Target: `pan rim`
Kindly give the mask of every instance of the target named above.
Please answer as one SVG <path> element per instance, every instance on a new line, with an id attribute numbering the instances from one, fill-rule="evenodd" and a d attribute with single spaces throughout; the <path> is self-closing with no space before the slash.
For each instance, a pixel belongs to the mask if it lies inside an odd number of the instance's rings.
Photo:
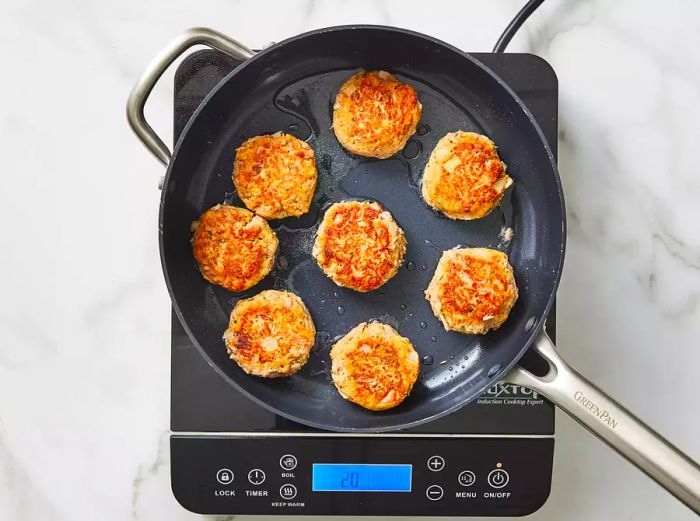
<path id="1" fill-rule="evenodd" d="M 329 432 L 379 433 L 403 430 L 425 424 L 452 413 L 472 402 L 487 389 L 513 368 L 527 351 L 541 331 L 554 302 L 560 282 L 565 256 L 567 233 L 566 210 L 561 179 L 555 158 L 541 128 L 528 108 L 515 92 L 495 73 L 475 57 L 437 38 L 407 29 L 391 26 L 367 24 L 355 25 L 350 24 L 320 28 L 293 36 L 264 49 L 242 63 L 223 78 L 206 96 L 192 114 L 175 144 L 162 186 L 159 215 L 159 230 L 163 229 L 163 214 L 169 180 L 184 140 L 203 110 L 222 87 L 243 70 L 280 48 L 304 38 L 332 32 L 372 30 L 411 36 L 439 46 L 458 55 L 480 69 L 499 85 L 523 112 L 539 138 L 551 166 L 561 211 L 560 248 L 556 272 L 546 304 L 526 340 L 517 354 L 499 368 L 490 378 L 470 389 L 471 398 L 442 409 L 434 414 L 405 423 L 375 427 L 357 427 L 329 426 L 288 413 L 262 400 L 246 390 L 224 372 L 211 358 L 192 332 L 174 295 L 164 253 L 163 234 L 159 232 L 159 246 L 161 266 L 173 309 L 186 333 L 199 353 L 206 361 L 229 385 L 255 403 L 286 419 L 317 429 Z"/>

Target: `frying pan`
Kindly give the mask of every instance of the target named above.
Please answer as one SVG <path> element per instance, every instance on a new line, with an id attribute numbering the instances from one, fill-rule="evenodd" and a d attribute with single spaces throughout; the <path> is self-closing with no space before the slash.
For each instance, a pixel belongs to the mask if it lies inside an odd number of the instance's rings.
<path id="1" fill-rule="evenodd" d="M 195 346 L 218 373 L 243 394 L 279 415 L 310 426 L 331 431 L 378 432 L 403 429 L 439 418 L 467 404 L 499 379 L 538 390 L 698 513 L 700 509 L 700 467 L 575 371 L 557 353 L 542 327 L 555 296 L 564 259 L 565 219 L 563 195 L 555 161 L 542 133 L 527 108 L 499 77 L 471 56 L 430 37 L 401 29 L 375 26 L 346 26 L 318 30 L 288 39 L 257 53 L 220 33 L 203 28 L 187 30 L 154 60 L 130 94 L 127 109 L 128 122 L 145 145 L 168 169 L 162 185 L 159 231 L 162 266 L 174 309 Z M 189 243 L 190 225 L 204 210 L 222 201 L 239 205 L 230 177 L 235 148 L 250 136 L 283 130 L 308 141 L 315 150 L 320 180 L 311 210 L 305 216 L 270 222 L 281 242 L 273 273 L 248 292 L 235 294 L 209 284 L 198 274 Z M 377 291 L 362 295 L 336 286 L 322 274 L 310 256 L 314 233 L 326 205 L 341 199 L 375 199 L 391 211 L 406 233 L 409 245 L 404 264 L 398 275 Z M 487 246 L 508 252 L 521 294 L 506 324 L 483 337 L 444 332 L 422 296 L 442 251 L 458 245 Z M 312 313 L 319 334 L 309 364 L 293 377 L 273 380 L 251 377 L 229 360 L 221 339 L 235 301 L 268 288 L 290 289 L 302 297 Z M 424 360 L 420 378 L 409 398 L 396 409 L 380 413 L 369 412 L 342 399 L 329 379 L 329 350 L 334 340 L 360 322 L 374 319 L 390 323 L 411 339 Z M 387 160 L 377 161 L 351 155 L 339 146 L 331 129 L 332 100 L 342 82 L 359 68 L 387 70 L 415 86 L 424 109 L 417 133 L 402 152 Z M 498 209 L 482 220 L 462 222 L 448 220 L 430 210 L 421 200 L 418 189 L 422 169 L 438 138 L 459 128 L 489 135 L 497 144 L 515 182 Z M 200 43 L 245 60 L 206 97 L 187 124 L 172 155 L 144 118 L 143 109 L 151 90 L 166 68 L 189 47 Z M 527 349 L 533 349 L 549 363 L 548 374 L 539 377 L 516 364 Z"/>

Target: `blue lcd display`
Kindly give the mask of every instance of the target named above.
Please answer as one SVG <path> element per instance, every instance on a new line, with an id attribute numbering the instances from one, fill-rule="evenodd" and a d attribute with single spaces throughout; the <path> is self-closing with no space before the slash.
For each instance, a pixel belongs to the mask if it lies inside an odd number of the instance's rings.
<path id="1" fill-rule="evenodd" d="M 313 464 L 312 483 L 312 491 L 317 492 L 342 492 L 346 491 L 375 492 L 411 492 L 412 465 L 406 464 L 332 464 L 320 463 Z"/>

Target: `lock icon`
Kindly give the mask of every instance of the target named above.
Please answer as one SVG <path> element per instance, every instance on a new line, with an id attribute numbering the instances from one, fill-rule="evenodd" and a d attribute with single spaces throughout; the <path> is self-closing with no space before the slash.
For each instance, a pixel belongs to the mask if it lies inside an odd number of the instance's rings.
<path id="1" fill-rule="evenodd" d="M 216 477 L 218 482 L 223 485 L 227 485 L 234 481 L 234 475 L 231 470 L 226 468 L 222 468 L 217 472 Z"/>

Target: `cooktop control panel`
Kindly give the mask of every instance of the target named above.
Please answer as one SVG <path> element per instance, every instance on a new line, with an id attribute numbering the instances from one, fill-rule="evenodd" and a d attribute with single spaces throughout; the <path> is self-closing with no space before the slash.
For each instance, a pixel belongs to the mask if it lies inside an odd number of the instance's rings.
<path id="1" fill-rule="evenodd" d="M 208 514 L 319 515 L 429 515 L 433 516 L 506 515 L 521 515 L 534 512 L 546 501 L 550 488 L 554 439 L 548 436 L 512 437 L 505 444 L 502 437 L 374 435 L 365 436 L 311 435 L 305 436 L 224 435 L 200 436 L 175 435 L 171 437 L 172 479 L 174 496 L 187 510 Z"/>

